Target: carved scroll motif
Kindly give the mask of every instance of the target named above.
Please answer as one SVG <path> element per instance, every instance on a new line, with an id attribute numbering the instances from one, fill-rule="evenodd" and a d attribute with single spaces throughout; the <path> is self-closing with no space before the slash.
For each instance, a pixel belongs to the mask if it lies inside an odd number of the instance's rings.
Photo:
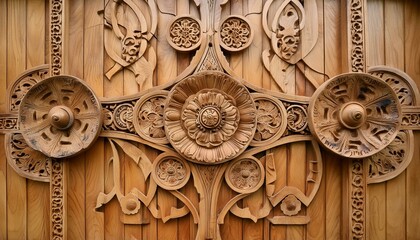
<path id="1" fill-rule="evenodd" d="M 17 173 L 23 177 L 37 181 L 48 182 L 50 181 L 51 169 L 51 159 L 40 152 L 34 150 L 27 145 L 23 137 L 20 133 L 12 133 L 6 135 L 6 154 L 9 164 Z"/>
<path id="2" fill-rule="evenodd" d="M 353 0 L 349 3 L 350 9 L 350 24 L 349 29 L 351 37 L 350 51 L 351 71 L 354 72 L 365 72 L 365 65 L 364 52 L 365 54 L 364 45 L 364 40 L 363 23 L 364 25 L 363 18 L 364 20 L 363 13 L 364 9 L 363 8 L 363 1 L 359 0 Z"/>
<path id="3" fill-rule="evenodd" d="M 63 0 L 51 0 L 50 13 L 50 30 L 51 50 L 50 54 L 51 58 L 51 75 L 60 75 L 62 71 L 62 56 L 63 48 L 62 50 L 63 36 L 63 22 L 62 24 L 63 18 Z"/>
<path id="4" fill-rule="evenodd" d="M 129 133 L 135 133 L 135 130 L 133 122 L 133 113 L 134 109 L 135 101 L 128 101 L 124 102 L 107 104 L 109 103 L 103 103 L 102 106 L 103 107 L 104 123 L 101 129 L 106 130 L 121 131 Z"/>
<path id="5" fill-rule="evenodd" d="M 0 115 L 0 132 L 3 132 L 13 130 L 18 130 L 19 128 L 18 122 L 18 118 L 17 117 L 12 115 L 10 116 L 4 115 Z"/>
<path id="6" fill-rule="evenodd" d="M 148 88 L 152 87 L 152 78 L 154 70 L 156 66 L 156 54 L 154 48 L 147 45 L 155 33 L 157 25 L 157 7 L 154 0 L 146 1 L 141 1 L 135 2 L 131 0 L 115 1 L 109 0 L 103 12 L 105 20 L 105 26 L 104 39 L 105 49 L 108 55 L 115 63 L 112 68 L 105 73 L 106 77 L 111 80 L 115 74 L 125 68 L 132 72 L 137 82 L 141 87 Z M 148 11 L 150 18 L 146 18 L 144 11 Z M 147 52 L 147 60 L 144 54 Z"/>
<path id="7" fill-rule="evenodd" d="M 366 201 L 365 197 L 366 193 L 365 194 L 366 188 L 365 179 L 363 175 L 363 161 L 359 159 L 352 160 L 350 171 L 351 181 L 352 188 L 350 193 L 351 195 L 351 207 L 350 211 L 351 219 L 351 227 L 352 239 L 363 239 L 365 235 L 365 201 Z"/>

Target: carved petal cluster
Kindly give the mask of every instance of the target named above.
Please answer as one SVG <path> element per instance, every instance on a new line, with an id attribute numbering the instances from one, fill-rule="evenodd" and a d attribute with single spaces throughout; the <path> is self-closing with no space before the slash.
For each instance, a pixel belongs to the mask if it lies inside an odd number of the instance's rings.
<path id="1" fill-rule="evenodd" d="M 193 18 L 186 16 L 176 18 L 169 28 L 168 41 L 171 45 L 173 47 L 178 50 L 183 51 L 188 51 L 196 48 L 199 46 L 201 39 L 201 28 L 199 22 Z"/>
<path id="2" fill-rule="evenodd" d="M 246 20 L 246 19 L 240 16 L 231 16 L 222 22 L 220 33 L 221 46 L 227 50 L 232 51 L 239 51 L 244 49 L 250 45 L 253 36 L 252 31 L 250 25 Z"/>
<path id="3" fill-rule="evenodd" d="M 183 156 L 191 161 L 211 163 L 221 162 L 229 160 L 237 156 L 244 151 L 252 139 L 256 128 L 256 109 L 253 100 L 248 91 L 243 85 L 225 74 L 213 72 L 203 72 L 187 78 L 174 87 L 172 91 L 169 95 L 164 115 L 166 135 L 174 148 Z"/>

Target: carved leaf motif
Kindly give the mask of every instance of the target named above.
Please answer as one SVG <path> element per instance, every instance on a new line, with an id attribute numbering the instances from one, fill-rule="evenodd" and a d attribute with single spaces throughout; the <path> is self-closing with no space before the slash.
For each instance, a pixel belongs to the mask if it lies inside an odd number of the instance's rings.
<path id="1" fill-rule="evenodd" d="M 266 164 L 265 168 L 266 172 L 266 192 L 267 196 L 273 196 L 275 190 L 275 186 L 274 184 L 277 178 L 276 170 L 275 166 L 275 162 L 273 153 L 272 153 L 265 155 Z"/>

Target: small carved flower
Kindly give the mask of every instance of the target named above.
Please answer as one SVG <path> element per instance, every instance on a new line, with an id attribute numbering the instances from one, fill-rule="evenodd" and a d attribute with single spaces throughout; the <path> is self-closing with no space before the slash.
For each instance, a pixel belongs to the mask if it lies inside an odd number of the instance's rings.
<path id="1" fill-rule="evenodd" d="M 285 198 L 284 198 L 281 204 L 281 209 L 284 214 L 288 216 L 292 216 L 297 214 L 301 209 L 301 202 L 293 195 L 289 195 Z"/>
<path id="2" fill-rule="evenodd" d="M 232 182 L 233 186 L 237 188 L 237 189 L 246 190 L 251 189 L 258 185 L 261 179 L 261 170 L 258 165 L 254 161 L 250 160 L 242 160 L 235 164 L 234 165 L 231 170 L 230 181 Z"/>
<path id="3" fill-rule="evenodd" d="M 232 17 L 223 22 L 222 26 L 221 27 L 221 32 L 220 34 L 222 43 L 224 43 L 228 48 L 239 49 L 244 47 L 250 40 L 251 36 L 251 32 L 250 27 L 248 23 L 242 19 L 234 17 Z"/>
<path id="4" fill-rule="evenodd" d="M 178 19 L 171 25 L 170 30 L 170 36 L 171 42 L 180 48 L 189 49 L 195 46 L 200 40 L 200 27 L 199 23 L 195 20 L 189 17 L 183 17 Z"/>
<path id="5" fill-rule="evenodd" d="M 129 193 L 125 196 L 121 197 L 120 202 L 121 207 L 123 212 L 124 213 L 128 215 L 136 214 L 139 211 L 140 207 L 140 201 L 139 201 L 137 196 L 132 193 Z"/>
<path id="6" fill-rule="evenodd" d="M 177 160 L 170 158 L 162 161 L 158 164 L 157 169 L 157 177 L 163 182 L 171 187 L 176 186 L 183 183 L 184 180 L 187 176 L 187 172 L 183 164 Z"/>
<path id="7" fill-rule="evenodd" d="M 229 99 L 229 98 L 218 92 L 211 91 L 209 92 L 203 92 L 193 96 L 188 100 L 185 109 L 182 114 L 182 118 L 184 126 L 191 138 L 196 140 L 197 144 L 209 148 L 217 146 L 230 139 L 237 129 L 239 121 L 239 113 L 237 108 Z"/>

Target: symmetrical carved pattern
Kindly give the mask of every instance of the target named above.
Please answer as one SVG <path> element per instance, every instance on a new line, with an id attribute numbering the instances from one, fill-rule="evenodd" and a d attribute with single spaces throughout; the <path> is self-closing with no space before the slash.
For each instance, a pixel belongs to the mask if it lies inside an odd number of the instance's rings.
<path id="1" fill-rule="evenodd" d="M 10 107 L 9 112 L 17 112 L 19 108 L 22 99 L 27 92 L 38 82 L 46 78 L 49 74 L 49 65 L 42 65 L 42 66 L 32 69 L 24 73 L 15 81 L 13 85 L 9 91 L 9 102 L 10 100 L 9 107 Z"/>
<path id="2" fill-rule="evenodd" d="M 9 165 L 19 174 L 24 177 L 37 181 L 50 182 L 51 166 L 51 159 L 39 152 L 34 150 L 27 145 L 23 137 L 20 133 L 6 134 L 6 149 L 8 161 Z"/>
<path id="3" fill-rule="evenodd" d="M 137 133 L 143 138 L 152 142 L 164 143 L 168 143 L 165 133 L 163 117 L 164 107 L 166 102 L 166 98 L 168 93 L 167 91 L 161 91 L 146 95 L 139 99 L 134 107 L 133 120 L 134 127 Z"/>
<path id="4" fill-rule="evenodd" d="M 55 76 L 38 83 L 26 94 L 22 101 L 19 111 L 22 134 L 29 146 L 36 150 L 38 150 L 50 157 L 59 158 L 67 157 L 78 153 L 82 150 L 87 148 L 96 140 L 101 126 L 101 114 L 99 102 L 89 87 L 76 78 L 68 76 Z"/>
<path id="5" fill-rule="evenodd" d="M 364 20 L 363 13 L 364 9 L 363 8 L 363 1 L 359 0 L 351 0 L 350 5 L 350 26 L 349 26 L 351 38 L 350 52 L 351 62 L 351 68 L 352 72 L 365 72 L 364 47 L 364 41 L 363 24 L 364 26 L 363 18 Z"/>
<path id="6" fill-rule="evenodd" d="M 135 133 L 135 127 L 133 122 L 134 120 L 134 109 L 135 101 L 124 101 L 126 102 L 114 103 L 102 103 L 104 119 L 104 123 L 102 127 L 103 130 L 123 131 L 129 133 Z"/>
<path id="7" fill-rule="evenodd" d="M 365 216 L 365 180 L 363 176 L 363 161 L 359 159 L 353 159 L 350 164 L 351 168 L 350 171 L 351 187 L 352 185 L 351 192 L 351 227 L 352 239 L 363 239 L 365 230 L 364 222 Z"/>
<path id="8" fill-rule="evenodd" d="M 257 127 L 256 132 L 253 139 L 252 145 L 257 145 L 268 144 L 278 139 L 284 132 L 286 128 L 287 124 L 284 120 L 287 114 L 284 105 L 279 101 L 277 99 L 268 97 L 261 94 L 252 94 L 254 99 L 257 111 Z"/>
<path id="9" fill-rule="evenodd" d="M 202 37 L 201 32 L 201 26 L 199 21 L 191 17 L 187 16 L 182 16 L 175 19 L 170 26 L 168 35 L 168 41 L 172 47 L 180 51 L 189 51 L 195 49 L 200 46 Z"/>
<path id="10" fill-rule="evenodd" d="M 63 239 L 64 235 L 64 218 L 63 220 L 64 214 L 64 192 L 63 177 L 64 167 L 61 161 L 53 160 L 51 168 L 52 169 L 51 178 L 50 188 L 51 188 L 50 192 L 51 196 L 51 216 L 52 226 L 51 232 L 52 234 L 51 239 Z"/>
<path id="11" fill-rule="evenodd" d="M 282 211 L 285 215 L 290 216 L 297 215 L 301 209 L 301 202 L 293 195 L 289 195 L 285 198 L 284 198 L 280 206 L 280 207 Z"/>
<path id="12" fill-rule="evenodd" d="M 370 156 L 380 151 L 394 139 L 398 132 L 400 124 L 401 114 L 401 109 L 397 97 L 391 88 L 385 83 L 379 79 L 370 75 L 361 73 L 353 73 L 338 76 L 321 86 L 314 94 L 309 106 L 309 124 L 311 131 L 326 148 L 342 156 L 353 158 L 360 158 Z"/>
<path id="13" fill-rule="evenodd" d="M 169 94 L 164 116 L 166 134 L 170 143 L 182 156 L 192 161 L 210 163 L 227 161 L 237 156 L 243 152 L 252 139 L 256 128 L 256 110 L 253 100 L 248 91 L 244 86 L 227 75 L 220 73 L 212 73 L 207 72 L 194 75 L 185 79 L 176 85 Z"/>
<path id="14" fill-rule="evenodd" d="M 246 193 L 253 192 L 262 186 L 264 179 L 264 169 L 261 163 L 257 159 L 248 158 L 244 159 L 238 159 L 232 162 L 228 167 L 225 174 L 226 181 L 231 188 L 235 191 L 241 193 Z"/>
<path id="15" fill-rule="evenodd" d="M 51 75 L 57 75 L 61 74 L 62 66 L 62 44 L 63 38 L 62 34 L 63 32 L 62 25 L 63 17 L 62 13 L 63 9 L 63 4 L 62 0 L 52 0 L 50 4 L 51 4 L 50 9 L 50 26 L 51 54 Z"/>
<path id="16" fill-rule="evenodd" d="M 18 130 L 19 128 L 18 122 L 18 118 L 15 116 L 10 116 L 0 115 L 0 131 L 9 130 Z"/>
<path id="17" fill-rule="evenodd" d="M 157 7 L 155 1 L 139 1 L 135 3 L 130 0 L 126 0 L 116 1 L 110 0 L 103 12 L 105 20 L 104 42 L 106 51 L 108 55 L 115 63 L 112 68 L 107 71 L 105 75 L 110 79 L 119 71 L 125 68 L 133 72 L 136 80 L 139 85 L 145 87 L 152 87 L 152 75 L 156 65 L 156 54 L 152 46 L 148 46 L 148 42 L 152 37 L 156 30 L 157 22 Z M 148 55 L 146 60 L 144 54 L 148 49 Z M 144 16 L 150 14 L 150 19 Z M 122 10 L 125 14 L 119 14 Z M 142 12 L 148 10 L 147 14 Z"/>
<path id="18" fill-rule="evenodd" d="M 223 48 L 229 51 L 240 51 L 246 48 L 251 44 L 253 36 L 253 31 L 250 26 L 249 22 L 241 16 L 230 16 L 222 22 L 219 35 L 220 37 L 220 43 Z"/>
<path id="19" fill-rule="evenodd" d="M 174 190 L 182 188 L 188 181 L 190 176 L 190 169 L 188 163 L 184 160 L 178 156 L 168 155 L 159 156 L 153 163 L 154 169 L 152 175 L 159 186 L 165 189 L 170 190 Z"/>

